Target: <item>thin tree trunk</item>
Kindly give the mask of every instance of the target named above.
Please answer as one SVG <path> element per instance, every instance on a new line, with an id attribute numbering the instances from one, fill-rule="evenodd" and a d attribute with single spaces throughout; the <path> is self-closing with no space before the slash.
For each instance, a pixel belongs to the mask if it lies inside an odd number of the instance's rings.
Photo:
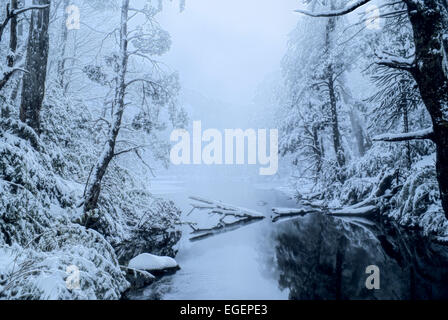
<path id="1" fill-rule="evenodd" d="M 350 118 L 354 137 L 355 137 L 357 148 L 358 154 L 361 158 L 365 155 L 367 147 L 366 146 L 364 132 L 363 128 L 361 124 L 361 120 L 357 110 L 356 107 L 353 107 L 350 113 Z"/>
<path id="2" fill-rule="evenodd" d="M 46 81 L 49 46 L 49 27 L 50 7 L 42 10 L 33 10 L 31 16 L 30 29 L 28 39 L 26 63 L 26 69 L 28 72 L 23 76 L 22 97 L 20 109 L 20 117 L 21 121 L 27 124 L 31 127 L 38 133 L 40 132 L 40 113 L 45 93 L 45 85 Z M 49 5 L 51 0 L 33 0 L 33 4 L 42 5 Z"/>
<path id="3" fill-rule="evenodd" d="M 8 56 L 7 61 L 8 66 L 11 68 L 14 66 L 15 56 L 15 55 L 17 48 L 17 16 L 13 16 L 11 19 L 10 24 L 10 48 L 11 54 Z M 15 11 L 18 7 L 18 0 L 11 0 L 11 9 Z"/>
<path id="4" fill-rule="evenodd" d="M 406 95 L 405 92 L 402 92 L 402 102 L 403 122 L 403 129 L 404 133 L 409 133 L 409 112 L 407 103 L 406 99 Z M 405 141 L 406 147 L 406 165 L 409 170 L 411 169 L 412 163 L 411 150 L 411 146 L 410 141 Z"/>
<path id="5" fill-rule="evenodd" d="M 70 0 L 64 0 L 63 10 L 64 14 L 63 13 L 61 41 L 60 61 L 58 63 L 58 69 L 59 83 L 62 89 L 63 88 L 65 87 L 65 73 L 66 51 L 68 35 L 68 29 L 66 25 L 66 22 L 68 18 L 68 13 L 67 15 L 66 8 L 69 6 Z"/>
<path id="6" fill-rule="evenodd" d="M 17 18 L 18 17 L 14 16 L 11 18 L 10 25 L 10 37 L 9 46 L 10 52 L 7 57 L 7 64 L 9 68 L 13 68 L 15 63 L 17 46 Z M 10 115 L 10 109 L 8 108 L 2 108 L 1 111 L 1 116 L 5 118 L 9 117 Z M 18 0 L 11 0 L 11 10 L 13 11 L 17 9 L 18 7 Z M 0 89 L 1 89 L 12 76 L 13 74 L 9 75 L 11 76 L 5 78 L 6 81 L 4 85 L 2 85 Z"/>
<path id="7" fill-rule="evenodd" d="M 341 142 L 341 137 L 339 127 L 339 122 L 337 108 L 337 101 L 335 89 L 335 75 L 332 63 L 330 63 L 327 68 L 326 73 L 326 80 L 328 87 L 330 107 L 330 112 L 332 133 L 333 145 L 338 165 L 341 169 L 345 164 L 345 157 Z M 333 18 L 329 18 L 326 29 L 325 42 L 325 48 L 328 58 L 331 54 L 331 35 L 335 28 L 336 22 L 336 18 L 332 17 Z"/>
<path id="8" fill-rule="evenodd" d="M 113 158 L 115 153 L 115 147 L 117 138 L 121 127 L 122 119 L 125 107 L 126 81 L 125 83 L 128 61 L 128 54 L 127 50 L 128 46 L 127 35 L 127 27 L 129 4 L 129 0 L 122 0 L 121 15 L 120 46 L 120 57 L 118 75 L 116 82 L 115 98 L 114 99 L 113 108 L 114 112 L 112 126 L 109 133 L 106 145 L 93 171 L 91 179 L 86 190 L 84 206 L 84 213 L 87 218 L 90 212 L 97 208 L 100 194 L 102 181 L 109 165 Z M 96 221 L 86 218 L 86 227 L 93 227 Z"/>
<path id="9" fill-rule="evenodd" d="M 345 167 L 345 157 L 341 142 L 341 136 L 339 128 L 339 121 L 337 109 L 337 101 L 335 91 L 334 75 L 331 66 L 328 72 L 329 73 L 328 80 L 329 86 L 328 84 L 330 103 L 331 120 L 333 143 L 334 149 L 336 156 L 337 162 L 340 168 Z"/>
<path id="10" fill-rule="evenodd" d="M 319 129 L 317 125 L 314 125 L 312 129 L 313 135 L 313 140 L 314 148 L 313 148 L 316 158 L 316 172 L 318 176 L 321 173 L 322 169 L 322 164 L 323 160 L 321 141 L 319 137 Z"/>

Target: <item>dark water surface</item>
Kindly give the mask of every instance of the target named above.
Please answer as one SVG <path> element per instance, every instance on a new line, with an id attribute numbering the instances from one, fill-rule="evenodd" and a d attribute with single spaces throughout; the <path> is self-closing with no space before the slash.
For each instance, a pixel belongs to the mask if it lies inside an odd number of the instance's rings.
<path id="1" fill-rule="evenodd" d="M 394 223 L 362 220 L 345 220 L 318 214 L 304 216 L 273 224 L 269 218 L 272 207 L 296 207 L 301 206 L 276 187 L 251 185 L 246 183 L 206 181 L 175 185 L 169 179 L 158 183 L 163 196 L 173 199 L 186 213 L 190 210 L 188 196 L 194 195 L 226 202 L 259 211 L 268 217 L 265 221 L 194 243 L 189 242 L 187 228 L 176 258 L 182 268 L 177 274 L 165 278 L 137 293 L 134 298 L 139 299 L 343 299 L 448 299 L 448 247 L 432 242 L 415 232 L 397 227 Z M 365 283 L 368 276 L 365 268 L 374 264 L 380 268 L 380 290 L 368 290 Z M 205 213 L 197 213 L 188 219 L 202 219 Z M 169 187 L 161 187 L 165 183 Z"/>

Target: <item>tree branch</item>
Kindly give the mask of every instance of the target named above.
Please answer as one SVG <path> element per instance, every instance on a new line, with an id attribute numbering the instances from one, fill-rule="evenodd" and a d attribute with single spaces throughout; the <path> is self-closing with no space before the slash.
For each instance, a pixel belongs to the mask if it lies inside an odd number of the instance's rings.
<path id="1" fill-rule="evenodd" d="M 349 13 L 354 11 L 360 7 L 371 1 L 369 0 L 359 0 L 354 3 L 348 7 L 337 10 L 334 10 L 326 12 L 317 12 L 317 13 L 310 11 L 298 9 L 294 11 L 300 13 L 313 17 L 330 17 L 341 16 Z"/>
<path id="2" fill-rule="evenodd" d="M 195 210 L 207 210 L 209 215 L 218 215 L 219 217 L 217 224 L 209 228 L 199 228 L 190 224 L 190 226 L 194 232 L 190 233 L 194 236 L 189 241 L 198 241 L 222 233 L 232 231 L 252 223 L 263 220 L 265 216 L 255 211 L 248 209 L 234 206 L 218 201 L 204 199 L 197 197 L 191 197 L 189 198 L 195 202 L 191 204 L 192 210 L 186 215 L 188 216 Z M 232 221 L 225 220 L 230 217 Z"/>
<path id="3" fill-rule="evenodd" d="M 40 10 L 45 9 L 49 7 L 49 5 L 34 5 L 16 10 L 10 10 L 10 6 L 11 5 L 7 4 L 6 9 L 6 15 L 5 19 L 0 25 L 0 41 L 1 43 L 3 33 L 10 20 L 15 17 L 16 17 L 21 14 L 31 10 Z"/>
<path id="4" fill-rule="evenodd" d="M 140 146 L 136 146 L 116 153 L 115 152 L 113 156 L 116 157 L 120 156 L 120 155 L 128 153 L 133 152 L 139 149 L 148 147 L 148 145 L 138 145 Z"/>
<path id="5" fill-rule="evenodd" d="M 416 140 L 428 140 L 426 139 L 433 140 L 434 138 L 434 132 L 432 128 L 427 128 L 429 129 L 426 129 L 414 132 L 398 134 L 386 134 L 378 136 L 374 138 L 373 139 L 374 142 L 398 142 Z"/>
<path id="6" fill-rule="evenodd" d="M 9 80 L 13 75 L 15 73 L 19 71 L 26 73 L 28 73 L 28 71 L 24 69 L 20 68 L 15 68 L 7 72 L 5 72 L 2 79 L 0 79 L 0 91 L 1 91 Z"/>
<path id="7" fill-rule="evenodd" d="M 396 56 L 390 55 L 385 56 L 383 52 L 383 55 L 377 55 L 378 59 L 379 59 L 376 63 L 379 65 L 401 70 L 407 71 L 412 73 L 416 68 L 415 60 L 411 58 L 404 58 Z"/>

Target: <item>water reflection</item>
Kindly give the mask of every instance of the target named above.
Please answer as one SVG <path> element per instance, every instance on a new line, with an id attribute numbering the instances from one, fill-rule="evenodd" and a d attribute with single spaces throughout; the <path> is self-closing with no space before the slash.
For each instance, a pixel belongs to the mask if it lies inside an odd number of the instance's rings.
<path id="1" fill-rule="evenodd" d="M 275 246 L 275 266 L 279 274 L 279 285 L 281 289 L 290 289 L 289 298 L 302 300 L 321 299 L 448 299 L 448 248 L 423 238 L 416 232 L 402 230 L 390 222 L 383 222 L 368 226 L 350 221 L 314 214 L 280 223 L 275 230 L 273 235 Z M 365 272 L 368 265 L 377 265 L 381 272 L 381 290 L 367 290 L 365 283 L 368 276 Z"/>

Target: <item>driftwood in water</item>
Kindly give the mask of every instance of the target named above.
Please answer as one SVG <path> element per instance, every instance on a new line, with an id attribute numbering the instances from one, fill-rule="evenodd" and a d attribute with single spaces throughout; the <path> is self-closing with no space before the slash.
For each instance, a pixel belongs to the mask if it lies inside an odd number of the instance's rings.
<path id="1" fill-rule="evenodd" d="M 190 199 L 194 201 L 192 204 L 192 210 L 186 215 L 190 215 L 194 210 L 206 210 L 209 215 L 219 215 L 220 217 L 217 225 L 209 228 L 198 228 L 193 224 L 189 224 L 193 231 L 192 230 L 190 241 L 196 241 L 211 237 L 221 233 L 232 231 L 252 223 L 265 219 L 265 216 L 255 211 L 241 207 L 234 206 L 218 201 L 210 200 L 197 197 L 190 197 Z M 230 217 L 236 220 L 229 222 L 225 220 Z"/>
<path id="2" fill-rule="evenodd" d="M 272 217 L 271 218 L 273 222 L 289 218 L 315 213 L 322 213 L 337 217 L 373 218 L 381 212 L 381 204 L 388 201 L 400 190 L 401 186 L 392 188 L 392 185 L 398 173 L 395 171 L 389 171 L 382 174 L 379 179 L 379 183 L 377 187 L 366 200 L 349 207 L 337 209 L 331 209 L 325 206 L 316 204 L 306 204 L 304 207 L 295 209 L 283 208 L 274 208 Z"/>
<path id="3" fill-rule="evenodd" d="M 301 208 L 273 208 L 272 211 L 273 213 L 271 217 L 272 222 L 277 222 L 284 219 L 291 218 L 299 216 L 304 216 L 308 214 L 318 213 L 322 213 L 323 212 L 322 208 L 319 209 L 315 207 L 309 208 L 311 207 L 305 207 Z"/>
<path id="4" fill-rule="evenodd" d="M 335 210 L 331 210 L 323 206 L 319 208 L 315 206 L 311 208 L 310 207 L 306 207 L 294 209 L 290 208 L 273 208 L 273 214 L 271 218 L 274 223 L 284 219 L 307 215 L 308 214 L 320 213 L 327 214 L 332 216 L 341 217 L 349 217 L 372 218 L 378 213 L 379 209 L 377 206 L 370 205 L 368 206 L 359 207 L 357 208 L 351 207 L 340 209 Z"/>

